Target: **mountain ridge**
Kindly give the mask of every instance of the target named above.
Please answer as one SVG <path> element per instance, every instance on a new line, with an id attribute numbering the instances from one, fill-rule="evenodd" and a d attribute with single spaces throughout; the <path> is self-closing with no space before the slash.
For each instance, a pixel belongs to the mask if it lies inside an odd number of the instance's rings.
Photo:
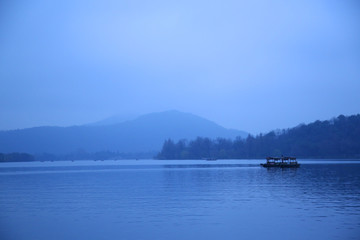
<path id="1" fill-rule="evenodd" d="M 133 120 L 113 124 L 96 126 L 82 125 L 66 127 L 47 126 L 13 130 L 0 131 L 0 152 L 8 153 L 13 152 L 25 152 L 33 154 L 44 153 L 61 154 L 78 151 L 85 151 L 89 152 L 106 151 L 135 152 L 156 151 L 160 149 L 164 140 L 170 138 L 178 140 L 183 138 L 190 139 L 198 136 L 214 138 L 218 137 L 229 138 L 234 138 L 238 136 L 246 137 L 248 134 L 242 131 L 226 129 L 211 121 L 193 114 L 176 111 L 166 111 L 164 112 L 152 113 L 143 115 Z"/>

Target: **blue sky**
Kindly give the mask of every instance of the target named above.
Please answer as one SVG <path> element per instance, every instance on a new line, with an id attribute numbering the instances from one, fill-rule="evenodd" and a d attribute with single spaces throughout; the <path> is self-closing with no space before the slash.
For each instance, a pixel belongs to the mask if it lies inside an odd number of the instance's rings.
<path id="1" fill-rule="evenodd" d="M 360 113 L 360 4 L 355 0 L 253 1 L 108 1 L 65 0 L 61 1 L 33 0 L 5 1 L 0 2 L 0 129 L 11 129 L 45 125 L 65 126 L 93 122 L 114 115 L 136 115 L 173 109 L 196 114 L 214 121 L 226 127 L 257 133 L 279 128 L 292 127 L 300 123 L 307 123 L 318 119 L 323 120 L 342 114 L 347 115 Z"/>

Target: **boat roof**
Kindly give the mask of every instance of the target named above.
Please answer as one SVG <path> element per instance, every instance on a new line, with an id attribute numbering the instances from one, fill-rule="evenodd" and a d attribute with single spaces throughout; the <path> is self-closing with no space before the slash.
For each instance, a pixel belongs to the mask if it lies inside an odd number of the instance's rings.
<path id="1" fill-rule="evenodd" d="M 268 157 L 265 159 L 270 160 L 296 160 L 296 157 Z"/>

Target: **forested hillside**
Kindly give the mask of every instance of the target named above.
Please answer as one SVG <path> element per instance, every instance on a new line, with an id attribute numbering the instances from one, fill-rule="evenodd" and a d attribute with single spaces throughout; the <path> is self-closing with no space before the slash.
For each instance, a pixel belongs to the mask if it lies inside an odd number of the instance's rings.
<path id="1" fill-rule="evenodd" d="M 220 138 L 214 140 L 207 138 L 200 138 L 190 141 L 182 140 L 175 142 L 170 139 L 164 142 L 162 150 L 157 156 L 158 159 L 190 159 L 213 158 L 223 159 L 244 158 L 264 158 L 268 156 L 275 156 L 288 155 L 295 156 L 299 158 L 360 158 L 360 114 L 347 117 L 342 115 L 327 121 L 317 121 L 307 125 L 303 124 L 293 128 L 284 130 L 272 131 L 266 134 L 262 134 L 255 136 L 250 135 L 245 139 L 238 138 L 235 140 L 231 140 Z"/>

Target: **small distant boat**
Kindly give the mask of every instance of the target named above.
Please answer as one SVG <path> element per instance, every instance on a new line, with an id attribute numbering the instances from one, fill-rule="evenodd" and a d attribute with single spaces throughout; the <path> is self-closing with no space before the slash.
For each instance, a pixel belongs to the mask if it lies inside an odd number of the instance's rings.
<path id="1" fill-rule="evenodd" d="M 276 167 L 283 168 L 296 168 L 300 167 L 300 165 L 297 161 L 295 157 L 267 157 L 266 160 L 267 160 L 266 163 L 260 164 L 262 166 L 266 168 Z"/>
<path id="2" fill-rule="evenodd" d="M 218 159 L 214 158 L 203 158 L 203 160 L 210 161 L 216 161 Z"/>

